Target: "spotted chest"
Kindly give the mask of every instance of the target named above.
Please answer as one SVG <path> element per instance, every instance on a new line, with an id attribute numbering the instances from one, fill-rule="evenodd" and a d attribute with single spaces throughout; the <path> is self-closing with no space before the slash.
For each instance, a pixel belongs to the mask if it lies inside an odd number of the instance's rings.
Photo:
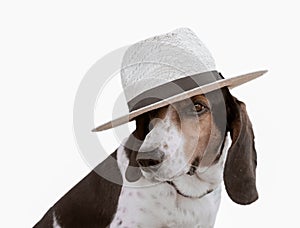
<path id="1" fill-rule="evenodd" d="M 184 199 L 175 192 L 172 187 L 167 186 L 167 184 L 161 184 L 161 185 L 144 189 L 136 189 L 124 187 L 120 197 L 117 211 L 110 227 L 138 227 L 145 228 L 174 227 L 213 227 L 217 210 L 220 200 L 220 188 L 202 198 L 197 200 L 193 199 Z"/>
<path id="2" fill-rule="evenodd" d="M 214 191 L 199 198 L 190 198 L 180 195 L 173 186 L 165 182 L 161 183 L 149 181 L 142 176 L 137 182 L 127 182 L 126 178 L 123 178 L 124 181 L 121 193 L 119 197 L 118 205 L 116 213 L 110 226 L 111 228 L 118 227 L 147 227 L 151 228 L 172 227 L 202 227 L 204 228 L 213 227 L 218 208 L 220 203 L 221 189 L 220 185 L 214 186 Z M 118 151 L 118 162 L 120 170 L 123 176 L 128 162 L 121 146 Z"/>

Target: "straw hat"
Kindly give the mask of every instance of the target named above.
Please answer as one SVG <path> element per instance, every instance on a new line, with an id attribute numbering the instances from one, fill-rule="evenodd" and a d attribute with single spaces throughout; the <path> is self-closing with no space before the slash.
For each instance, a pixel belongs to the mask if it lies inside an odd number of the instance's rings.
<path id="1" fill-rule="evenodd" d="M 96 132 L 112 128 L 128 122 L 132 120 L 136 117 L 146 112 L 157 109 L 172 103 L 186 99 L 199 94 L 204 94 L 223 87 L 227 87 L 231 89 L 263 75 L 266 71 L 258 71 L 225 79 L 216 69 L 215 62 L 211 54 L 207 48 L 191 30 L 187 28 L 179 28 L 169 33 L 153 37 L 134 44 L 127 49 L 123 57 L 121 72 L 121 78 L 122 84 L 129 109 L 129 113 L 123 116 L 101 125 L 91 131 Z"/>

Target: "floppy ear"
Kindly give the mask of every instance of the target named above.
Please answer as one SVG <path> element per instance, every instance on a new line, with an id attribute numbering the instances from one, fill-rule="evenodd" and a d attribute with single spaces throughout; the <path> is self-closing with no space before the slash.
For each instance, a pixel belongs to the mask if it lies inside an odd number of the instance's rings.
<path id="1" fill-rule="evenodd" d="M 125 176 L 128 181 L 131 182 L 137 181 L 142 176 L 141 171 L 137 162 L 136 159 L 137 154 L 140 147 L 141 146 L 144 139 L 148 133 L 149 118 L 147 114 L 143 114 L 145 115 L 138 116 L 135 120 L 136 120 L 136 129 L 129 137 L 124 147 L 128 158 L 129 160 L 129 164 L 126 170 Z"/>
<path id="2" fill-rule="evenodd" d="M 232 141 L 231 147 L 229 148 L 224 170 L 224 181 L 226 190 L 230 198 L 236 203 L 244 205 L 252 203 L 258 199 L 258 195 L 256 187 L 256 173 L 257 157 L 254 142 L 254 135 L 251 123 L 247 113 L 245 104 L 239 101 L 231 95 L 233 99 L 229 108 L 229 117 L 228 126 Z"/>

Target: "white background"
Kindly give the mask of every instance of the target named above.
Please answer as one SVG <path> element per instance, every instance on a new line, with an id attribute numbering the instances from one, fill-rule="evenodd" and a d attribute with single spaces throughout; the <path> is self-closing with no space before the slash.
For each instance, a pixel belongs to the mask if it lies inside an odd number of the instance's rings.
<path id="1" fill-rule="evenodd" d="M 0 145 L 1 157 L 0 173 L 1 177 L 0 204 L 1 214 L 0 227 L 31 227 L 38 221 L 48 208 L 90 171 L 82 159 L 76 145 L 72 123 L 73 103 L 77 89 L 83 76 L 92 65 L 105 54 L 115 49 L 154 35 L 168 32 L 179 27 L 190 27 L 210 49 L 217 63 L 218 69 L 226 76 L 244 73 L 254 70 L 268 69 L 269 73 L 263 77 L 234 90 L 233 94 L 242 100 L 247 104 L 249 114 L 254 126 L 258 156 L 257 183 L 261 199 L 249 206 L 240 206 L 230 201 L 224 191 L 215 227 L 300 227 L 299 216 L 299 148 L 298 144 L 299 130 L 299 60 L 300 55 L 299 40 L 299 9 L 297 1 L 166 1 L 111 1 L 105 4 L 97 1 L 9 1 L 0 3 L 0 100 L 1 114 L 0 123 L 1 141 Z M 110 153 L 118 144 L 112 141 Z M 107 108 L 101 110 L 109 115 L 111 110 Z M 111 132 L 101 133 L 103 137 Z"/>

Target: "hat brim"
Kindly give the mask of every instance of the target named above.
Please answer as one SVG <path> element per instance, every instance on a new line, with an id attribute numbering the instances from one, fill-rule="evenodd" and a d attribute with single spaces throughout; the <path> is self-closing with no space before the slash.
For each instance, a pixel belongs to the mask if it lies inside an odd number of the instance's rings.
<path id="1" fill-rule="evenodd" d="M 93 129 L 92 128 L 92 132 L 97 132 L 113 128 L 118 126 L 129 122 L 138 116 L 150 111 L 169 105 L 169 104 L 184 100 L 194 96 L 204 94 L 225 87 L 231 89 L 248 82 L 257 78 L 261 76 L 267 72 L 267 70 L 263 70 L 237 76 L 220 80 L 192 89 L 170 97 L 166 99 L 157 102 L 133 111 L 126 115 L 120 117 L 108 122 L 101 125 Z"/>

